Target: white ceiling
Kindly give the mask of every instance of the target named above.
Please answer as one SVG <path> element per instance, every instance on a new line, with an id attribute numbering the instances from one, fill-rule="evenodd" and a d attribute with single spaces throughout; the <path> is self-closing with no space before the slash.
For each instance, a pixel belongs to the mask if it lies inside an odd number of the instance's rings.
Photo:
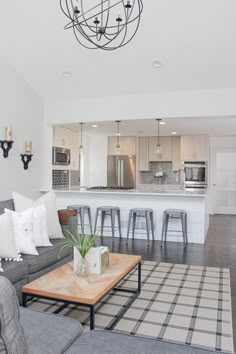
<path id="1" fill-rule="evenodd" d="M 236 30 L 236 0 L 143 0 L 144 9 L 139 30 L 136 36 L 128 46 L 113 52 L 94 51 L 85 49 L 77 43 L 72 32 L 63 30 L 63 26 L 68 22 L 59 7 L 59 0 L 10 0 L 1 0 L 0 5 L 0 51 L 16 69 L 44 99 L 55 99 L 119 95 L 165 91 L 228 88 L 236 87 L 236 42 L 235 38 Z M 162 62 L 162 68 L 154 69 L 151 64 L 154 59 Z M 73 78 L 65 79 L 62 75 L 63 70 L 73 72 Z"/>
<path id="2" fill-rule="evenodd" d="M 214 117 L 210 118 L 201 117 L 197 118 L 169 118 L 162 120 L 167 124 L 163 125 L 160 125 L 160 136 L 169 136 L 174 130 L 178 135 L 191 134 L 204 134 L 212 136 L 236 135 L 236 119 L 232 117 L 223 117 L 225 118 Z M 157 135 L 157 122 L 152 119 L 148 119 L 144 120 L 134 120 L 122 121 L 120 125 L 120 131 L 122 136 L 150 136 Z M 116 133 L 116 123 L 114 122 L 99 122 L 87 123 L 83 125 L 83 131 L 85 135 L 92 136 L 114 136 Z M 80 124 L 66 124 L 64 125 L 60 125 L 76 131 L 80 130 Z M 92 127 L 93 124 L 98 124 L 97 128 Z"/>

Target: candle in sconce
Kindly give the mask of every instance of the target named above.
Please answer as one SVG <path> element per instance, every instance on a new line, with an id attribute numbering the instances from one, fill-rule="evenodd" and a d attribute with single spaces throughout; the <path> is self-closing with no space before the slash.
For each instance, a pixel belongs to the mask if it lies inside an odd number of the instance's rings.
<path id="1" fill-rule="evenodd" d="M 12 128 L 10 126 L 6 126 L 5 131 L 5 140 L 8 141 L 12 141 Z"/>
<path id="2" fill-rule="evenodd" d="M 30 155 L 32 154 L 32 141 L 26 141 L 25 144 L 25 154 Z"/>

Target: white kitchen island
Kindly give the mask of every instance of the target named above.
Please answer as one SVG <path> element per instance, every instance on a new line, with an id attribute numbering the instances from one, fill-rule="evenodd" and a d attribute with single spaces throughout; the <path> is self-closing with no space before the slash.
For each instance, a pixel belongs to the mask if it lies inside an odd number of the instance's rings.
<path id="1" fill-rule="evenodd" d="M 188 223 L 188 239 L 189 243 L 195 243 L 204 244 L 209 224 L 208 199 L 207 191 L 195 191 L 193 192 L 181 190 L 172 190 L 166 191 L 154 190 L 148 191 L 137 189 L 127 191 L 95 190 L 89 190 L 77 188 L 55 190 L 57 201 L 57 205 L 58 209 L 63 209 L 70 205 L 74 205 L 78 204 L 89 205 L 91 210 L 93 226 L 94 223 L 96 208 L 100 206 L 116 206 L 120 207 L 121 211 L 122 239 L 126 239 L 127 233 L 128 213 L 130 208 L 152 208 L 154 213 L 154 222 L 155 240 L 161 240 L 162 218 L 164 209 L 184 209 L 187 211 Z M 169 223 L 169 230 L 178 230 L 168 233 L 167 240 L 172 241 L 182 242 L 182 237 L 181 230 L 181 221 L 173 219 Z M 145 230 L 137 230 L 134 238 L 142 239 L 146 239 L 145 226 L 145 219 L 137 219 L 136 226 Z M 104 231 L 104 236 L 110 236 L 111 232 L 105 228 Z M 109 216 L 106 219 L 106 225 L 109 225 L 110 221 Z M 118 231 L 116 235 L 118 238 Z M 100 222 L 99 219 L 98 226 Z"/>

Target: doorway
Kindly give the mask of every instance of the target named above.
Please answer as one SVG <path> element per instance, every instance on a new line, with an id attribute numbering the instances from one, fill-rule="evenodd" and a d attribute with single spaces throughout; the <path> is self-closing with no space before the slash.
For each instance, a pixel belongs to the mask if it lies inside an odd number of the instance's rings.
<path id="1" fill-rule="evenodd" d="M 215 148 L 212 153 L 212 208 L 213 214 L 236 214 L 236 148 Z"/>

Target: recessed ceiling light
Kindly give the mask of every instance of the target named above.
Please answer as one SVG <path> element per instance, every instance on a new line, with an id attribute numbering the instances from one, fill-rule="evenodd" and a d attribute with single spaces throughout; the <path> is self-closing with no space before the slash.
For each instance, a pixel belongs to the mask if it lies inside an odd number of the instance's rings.
<path id="1" fill-rule="evenodd" d="M 152 62 L 152 66 L 155 68 L 160 68 L 161 66 L 161 62 L 156 60 Z"/>
<path id="2" fill-rule="evenodd" d="M 170 134 L 175 135 L 177 134 L 177 133 L 175 131 Z"/>
<path id="3" fill-rule="evenodd" d="M 116 136 L 120 136 L 121 134 L 120 133 L 116 133 Z"/>
<path id="4" fill-rule="evenodd" d="M 160 121 L 160 125 L 165 125 L 166 123 L 164 121 Z"/>
<path id="5" fill-rule="evenodd" d="M 72 77 L 72 73 L 67 71 L 66 71 L 62 73 L 65 78 L 71 78 Z"/>
<path id="6" fill-rule="evenodd" d="M 93 128 L 97 128 L 99 126 L 97 124 L 93 124 L 92 126 Z"/>

